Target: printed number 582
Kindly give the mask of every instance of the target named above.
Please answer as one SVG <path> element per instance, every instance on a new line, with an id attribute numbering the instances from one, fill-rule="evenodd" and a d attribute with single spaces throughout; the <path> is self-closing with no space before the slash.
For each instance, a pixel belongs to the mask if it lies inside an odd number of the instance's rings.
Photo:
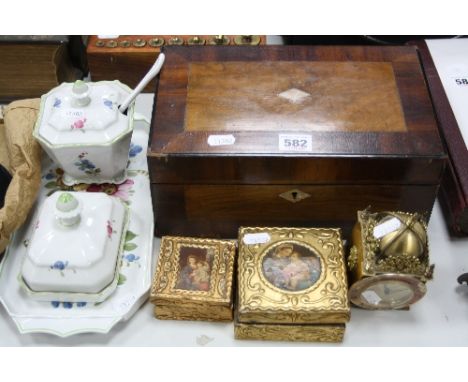
<path id="1" fill-rule="evenodd" d="M 285 139 L 284 142 L 285 147 L 306 147 L 307 141 L 304 139 Z"/>

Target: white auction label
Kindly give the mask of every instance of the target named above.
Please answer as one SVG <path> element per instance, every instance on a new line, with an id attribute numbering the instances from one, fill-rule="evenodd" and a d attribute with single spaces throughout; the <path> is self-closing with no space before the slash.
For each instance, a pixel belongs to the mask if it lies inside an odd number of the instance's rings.
<path id="1" fill-rule="evenodd" d="M 278 147 L 280 151 L 299 152 L 312 152 L 312 135 L 288 134 L 279 134 L 279 145 Z"/>
<path id="2" fill-rule="evenodd" d="M 376 226 L 375 226 L 373 231 L 374 237 L 378 239 L 386 235 L 399 229 L 401 225 L 401 221 L 397 218 L 393 218 L 389 220 Z"/>
<path id="3" fill-rule="evenodd" d="M 382 300 L 378 294 L 372 290 L 367 290 L 361 293 L 362 297 L 370 304 L 373 305 L 377 305 Z"/>
<path id="4" fill-rule="evenodd" d="M 101 39 L 115 39 L 119 37 L 119 35 L 98 35 L 98 38 Z"/>
<path id="5" fill-rule="evenodd" d="M 262 244 L 270 241 L 270 235 L 267 233 L 254 233 L 252 234 L 246 234 L 243 238 L 243 240 L 244 244 L 251 245 L 258 244 Z"/>
<path id="6" fill-rule="evenodd" d="M 467 101 L 468 91 L 468 39 L 463 38 L 461 39 L 443 39 L 425 40 L 430 52 L 431 56 L 447 97 L 461 133 L 466 147 L 468 148 L 468 114 Z"/>
<path id="7" fill-rule="evenodd" d="M 207 141 L 208 145 L 212 146 L 216 146 L 233 145 L 235 142 L 235 137 L 231 134 L 227 135 L 211 135 L 209 136 Z"/>
<path id="8" fill-rule="evenodd" d="M 454 85 L 458 87 L 462 86 L 464 87 L 468 87 L 468 74 L 464 74 L 466 75 L 460 75 L 452 76 L 453 82 Z"/>

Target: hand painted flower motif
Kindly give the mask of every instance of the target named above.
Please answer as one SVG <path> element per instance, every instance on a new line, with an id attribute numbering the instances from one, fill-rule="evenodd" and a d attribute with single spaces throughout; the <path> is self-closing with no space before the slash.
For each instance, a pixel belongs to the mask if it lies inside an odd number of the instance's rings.
<path id="1" fill-rule="evenodd" d="M 73 164 L 78 167 L 79 170 L 84 172 L 88 175 L 96 176 L 97 175 L 101 172 L 101 169 L 96 167 L 94 163 L 93 163 L 88 159 L 84 159 L 87 154 L 86 152 L 82 153 L 78 156 L 78 161 Z"/>
<path id="2" fill-rule="evenodd" d="M 138 235 L 130 230 L 127 231 L 125 235 L 124 244 L 123 248 L 124 252 L 132 252 L 139 248 L 137 244 L 133 242 Z M 137 267 L 141 267 L 138 261 L 141 258 L 133 253 L 127 253 L 122 256 L 122 266 L 130 267 L 134 263 Z M 121 274 L 122 278 L 119 278 L 119 284 L 117 285 L 122 285 L 127 279 Z"/>
<path id="3" fill-rule="evenodd" d="M 131 263 L 135 261 L 137 261 L 141 258 L 140 257 L 133 254 L 127 254 L 129 255 L 124 255 L 123 257 L 127 262 Z"/>
<path id="4" fill-rule="evenodd" d="M 50 269 L 58 270 L 63 271 L 68 265 L 68 261 L 62 262 L 64 261 L 57 261 L 52 265 L 51 264 Z"/>
<path id="5" fill-rule="evenodd" d="M 82 118 L 84 119 L 79 119 L 74 122 L 71 126 L 71 128 L 72 130 L 77 129 L 83 132 L 83 133 L 85 132 L 84 128 L 86 120 L 86 118 Z"/>
<path id="6" fill-rule="evenodd" d="M 107 194 L 107 195 L 119 197 L 121 199 L 125 202 L 128 202 L 129 196 L 133 193 L 132 186 L 134 185 L 134 181 L 128 178 L 126 181 L 120 184 L 112 184 L 108 183 L 100 184 L 91 184 L 87 189 L 88 192 L 103 192 Z"/>
<path id="7" fill-rule="evenodd" d="M 113 110 L 113 103 L 112 101 L 108 99 L 104 99 L 103 102 L 105 106 L 112 110 Z"/>
<path id="8" fill-rule="evenodd" d="M 47 180 L 51 180 L 55 178 L 56 178 L 56 174 L 52 171 L 50 171 L 45 175 L 42 177 Z"/>
<path id="9" fill-rule="evenodd" d="M 109 238 L 111 238 L 113 233 L 116 232 L 113 229 L 112 224 L 108 219 L 107 224 L 107 228 L 106 226 L 107 232 L 108 239 Z"/>
<path id="10" fill-rule="evenodd" d="M 129 197 L 133 192 L 132 188 L 134 184 L 134 180 L 128 179 L 126 181 L 118 185 L 117 186 L 117 191 L 112 195 L 118 197 L 121 199 L 125 201 L 127 201 Z"/>
<path id="11" fill-rule="evenodd" d="M 138 145 L 131 143 L 130 146 L 129 153 L 129 157 L 132 158 L 136 156 L 141 152 L 142 152 L 142 147 L 139 145 Z"/>
<path id="12" fill-rule="evenodd" d="M 39 227 L 39 220 L 38 220 L 35 225 L 34 229 L 37 230 Z"/>
<path id="13" fill-rule="evenodd" d="M 73 303 L 71 302 L 62 302 L 62 303 L 58 301 L 52 301 L 51 304 L 53 308 L 59 308 L 61 303 L 64 309 L 72 309 L 73 307 Z M 85 302 L 78 302 L 76 303 L 76 307 L 82 308 L 80 307 L 84 307 L 88 304 Z"/>
<path id="14" fill-rule="evenodd" d="M 59 98 L 55 98 L 53 106 L 55 108 L 60 108 L 61 106 L 61 100 Z"/>
<path id="15" fill-rule="evenodd" d="M 51 190 L 46 194 L 49 196 L 58 190 L 67 191 L 85 191 L 90 185 L 83 183 L 76 184 L 72 186 L 68 186 L 63 183 L 63 177 L 64 173 L 62 169 L 58 168 L 49 170 L 44 176 L 43 174 L 43 179 L 48 180 L 44 185 L 45 188 Z"/>

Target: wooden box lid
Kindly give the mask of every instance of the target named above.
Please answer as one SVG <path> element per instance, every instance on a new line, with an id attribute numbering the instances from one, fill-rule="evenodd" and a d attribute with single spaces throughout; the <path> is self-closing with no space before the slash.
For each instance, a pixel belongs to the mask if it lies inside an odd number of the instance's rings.
<path id="1" fill-rule="evenodd" d="M 167 47 L 166 62 L 161 74 L 154 103 L 149 157 L 153 183 L 210 183 L 215 182 L 256 183 L 314 183 L 327 182 L 435 184 L 439 182 L 445 157 L 417 53 L 414 47 L 336 47 L 264 46 L 260 47 Z"/>

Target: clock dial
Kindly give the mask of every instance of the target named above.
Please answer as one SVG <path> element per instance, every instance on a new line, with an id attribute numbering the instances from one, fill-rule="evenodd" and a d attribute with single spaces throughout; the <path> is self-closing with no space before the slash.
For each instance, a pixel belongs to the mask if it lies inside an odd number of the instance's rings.
<path id="1" fill-rule="evenodd" d="M 394 280 L 382 281 L 374 283 L 361 293 L 361 298 L 365 300 L 370 304 L 395 306 L 396 305 L 405 305 L 412 300 L 414 293 L 409 285 L 403 282 Z"/>
<path id="2" fill-rule="evenodd" d="M 350 299 L 356 305 L 368 309 L 399 309 L 404 308 L 418 301 L 425 293 L 426 289 L 424 284 L 416 278 L 406 275 L 381 275 L 379 276 L 366 278 L 353 285 L 350 290 Z"/>

